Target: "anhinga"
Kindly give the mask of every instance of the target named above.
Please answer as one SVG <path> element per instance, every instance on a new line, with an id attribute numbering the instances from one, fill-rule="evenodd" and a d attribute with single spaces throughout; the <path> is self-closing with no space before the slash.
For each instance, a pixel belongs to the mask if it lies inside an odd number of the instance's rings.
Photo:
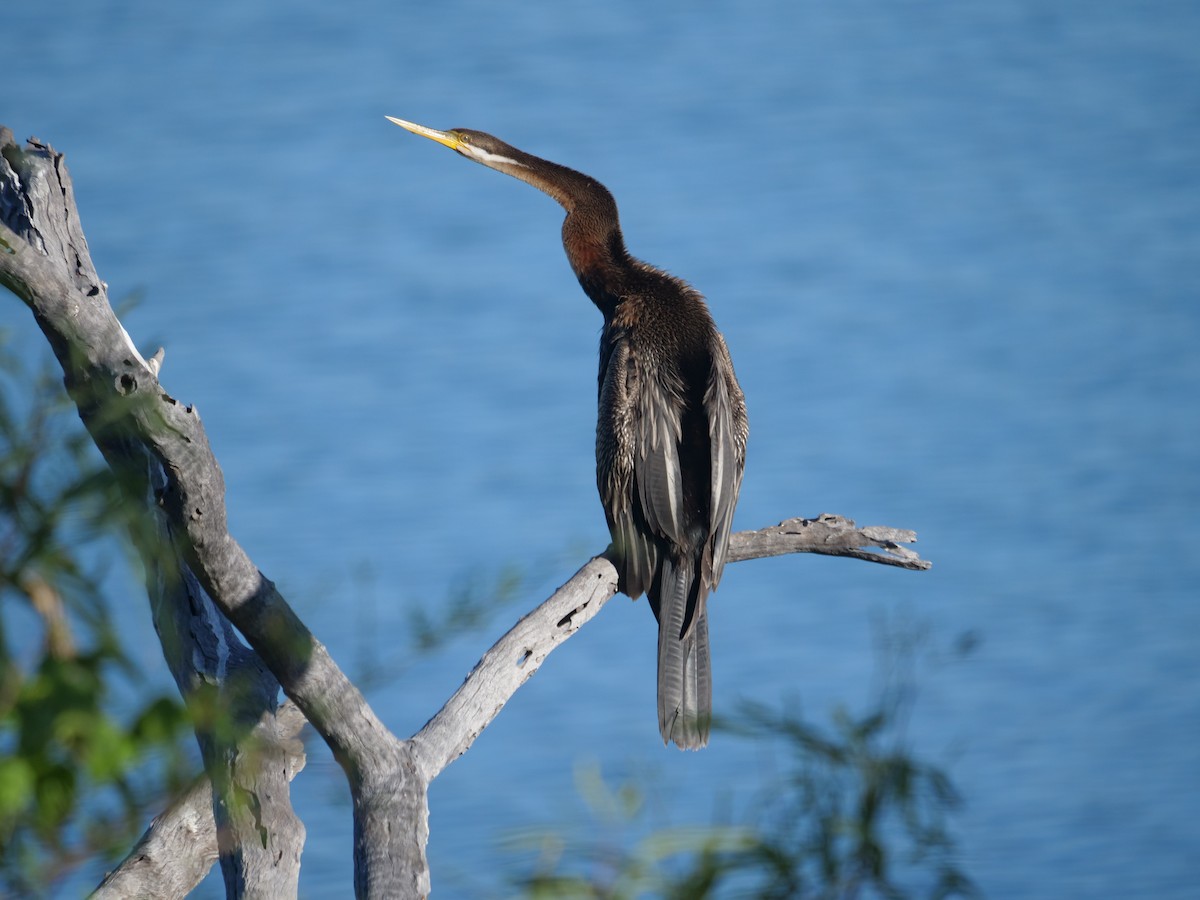
<path id="1" fill-rule="evenodd" d="M 687 750 L 707 744 L 711 714 L 711 677 L 706 608 L 707 594 L 717 587 L 726 558 L 731 524 L 743 474 L 748 425 L 744 402 L 727 349 L 700 293 L 683 281 L 632 257 L 625 248 L 615 201 L 607 189 L 591 177 L 517 149 L 483 132 L 460 129 L 439 131 L 388 116 L 393 123 L 450 148 L 479 163 L 527 182 L 557 200 L 567 211 L 561 232 L 566 255 L 584 291 L 604 315 L 600 354 L 596 447 L 597 483 L 613 541 L 610 553 L 619 574 L 621 591 L 635 599 L 645 592 L 659 624 L 658 665 L 658 713 L 662 737 Z"/>

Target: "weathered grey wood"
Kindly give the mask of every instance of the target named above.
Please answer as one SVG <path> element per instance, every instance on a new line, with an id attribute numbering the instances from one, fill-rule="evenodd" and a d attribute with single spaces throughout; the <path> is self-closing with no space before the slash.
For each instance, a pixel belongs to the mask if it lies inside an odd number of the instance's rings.
<path id="1" fill-rule="evenodd" d="M 182 900 L 200 883 L 218 857 L 218 837 L 213 811 L 212 786 L 208 776 L 201 776 L 160 815 L 156 817 L 128 855 L 103 881 L 91 897 L 95 900 L 123 900 L 134 897 L 153 897 L 157 900 Z M 305 752 L 298 736 L 306 721 L 294 704 L 287 702 L 281 705 L 275 718 L 279 731 L 273 736 L 276 743 L 276 757 L 289 779 L 294 777 L 305 765 Z"/>
<path id="2" fill-rule="evenodd" d="M 552 651 L 592 618 L 617 590 L 617 572 L 604 556 L 596 557 L 492 647 L 442 709 L 408 742 L 395 738 L 227 530 L 223 478 L 195 408 L 182 405 L 165 393 L 158 381 L 162 350 L 148 361 L 140 355 L 108 305 L 106 289 L 91 265 L 62 156 L 38 141 L 18 148 L 7 129 L 0 130 L 0 281 L 26 302 L 58 357 L 81 417 L 108 461 L 146 502 L 151 531 L 135 535 L 147 564 L 147 583 L 167 662 L 185 694 L 209 680 L 228 688 L 232 671 L 253 682 L 235 716 L 245 726 L 236 747 L 219 747 L 201 734 L 208 775 L 216 786 L 216 823 L 225 814 L 237 838 L 219 847 L 229 896 L 294 896 L 303 831 L 286 802 L 287 782 L 298 768 L 283 713 L 274 714 L 274 678 L 332 749 L 349 780 L 354 810 L 355 892 L 363 898 L 424 897 L 431 885 L 426 859 L 429 782 L 465 751 Z M 840 555 L 918 570 L 930 565 L 900 544 L 915 541 L 914 533 L 883 527 L 858 528 L 850 520 L 826 515 L 732 536 L 728 562 L 801 551 Z M 214 795 L 200 784 L 155 823 L 133 854 L 100 886 L 103 892 L 153 876 L 182 886 L 211 863 L 220 828 L 204 829 L 198 807 Z M 274 870 L 249 851 L 265 842 L 279 863 Z M 228 625 L 232 622 L 254 649 L 244 648 Z M 207 661 L 198 668 L 187 663 L 188 653 Z M 174 853 L 179 873 L 163 873 Z M 223 752 L 235 762 L 208 764 Z"/>
<path id="3" fill-rule="evenodd" d="M 813 519 L 794 518 L 758 531 L 737 533 L 731 537 L 728 560 L 733 561 L 802 552 L 849 557 L 914 570 L 928 570 L 932 564 L 901 544 L 916 542 L 916 532 L 882 526 L 858 527 L 853 521 L 840 516 L 823 513 Z"/>
<path id="4" fill-rule="evenodd" d="M 617 572 L 605 557 L 595 557 L 549 598 L 521 619 L 483 656 L 445 705 L 412 739 L 421 771 L 431 780 L 451 762 L 463 754 L 514 694 L 537 670 L 551 652 L 591 619 L 617 591 Z"/>
<path id="5" fill-rule="evenodd" d="M 290 806 L 287 774 L 269 749 L 261 753 L 241 752 L 250 745 L 271 747 L 278 683 L 214 607 L 181 554 L 173 526 L 157 501 L 170 484 L 162 458 L 136 434 L 135 419 L 162 425 L 152 398 L 161 394 L 152 368 L 139 354 L 108 306 L 105 287 L 93 267 L 75 206 L 71 181 L 60 156 L 36 140 L 18 148 L 6 130 L 0 131 L 0 282 L 26 300 L 62 365 L 65 382 L 84 423 L 133 502 L 145 502 L 146 516 L 131 532 L 144 564 L 152 613 L 167 663 L 185 699 L 194 710 L 202 702 L 223 711 L 228 719 L 215 729 L 198 716 L 197 736 L 208 775 L 217 786 L 214 803 L 223 872 L 230 896 L 272 898 L 296 893 L 304 830 Z"/>
<path id="6" fill-rule="evenodd" d="M 114 470 L 139 478 L 159 467 L 166 483 L 159 492 L 139 492 L 166 515 L 168 533 L 191 579 L 240 632 L 332 750 L 347 775 L 354 804 L 356 885 L 364 898 L 422 896 L 429 892 L 425 848 L 428 827 L 393 827 L 399 814 L 415 815 L 426 808 L 425 786 L 413 778 L 409 747 L 389 733 L 354 686 L 227 530 L 223 478 L 195 408 L 178 403 L 160 387 L 155 367 L 142 358 L 109 307 L 106 288 L 91 265 L 62 156 L 37 140 L 19 148 L 6 128 L 0 132 L 0 282 L 25 301 L 60 361 L 67 387 L 89 432 Z M 298 873 L 299 849 L 289 849 L 304 833 L 291 813 L 253 815 L 271 803 L 287 803 L 286 780 L 266 795 L 250 771 L 236 764 L 260 755 L 239 756 L 237 746 L 223 754 L 235 764 L 211 767 L 216 816 L 245 821 L 249 828 L 221 858 L 228 895 L 281 897 L 295 894 L 295 878 L 283 882 L 283 867 Z M 264 843 L 263 824 L 281 829 Z M 201 747 L 211 759 L 214 747 L 201 736 Z M 257 778 L 276 770 L 265 764 Z M 270 859 L 283 860 L 272 870 Z"/>
<path id="7" fill-rule="evenodd" d="M 165 900 L 180 900 L 188 895 L 207 874 L 218 855 L 211 781 L 205 776 L 199 778 L 154 821 L 122 863 L 107 875 L 91 896 L 92 900 L 125 900 L 138 897 L 153 897 Z"/>
<path id="8" fill-rule="evenodd" d="M 156 527 L 153 535 L 134 528 L 144 566 L 154 622 L 175 680 L 202 725 L 196 732 L 209 781 L 208 794 L 228 896 L 269 897 L 295 893 L 306 830 L 288 802 L 290 780 L 303 764 L 303 746 L 296 741 L 284 741 L 277 711 L 278 683 L 255 652 L 249 650 L 203 590 L 180 555 L 167 517 L 154 505 L 146 519 Z M 150 495 L 159 497 L 167 486 L 162 467 L 151 463 Z M 202 726 L 211 709 L 218 709 L 221 720 L 216 730 Z M 296 733 L 305 720 L 293 707 L 291 728 Z M 282 802 L 261 802 L 260 797 L 282 797 Z"/>

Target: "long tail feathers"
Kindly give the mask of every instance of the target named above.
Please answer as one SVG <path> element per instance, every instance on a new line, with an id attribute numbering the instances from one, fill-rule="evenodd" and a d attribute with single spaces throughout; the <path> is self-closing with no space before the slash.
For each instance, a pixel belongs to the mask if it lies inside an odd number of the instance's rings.
<path id="1" fill-rule="evenodd" d="M 708 743 L 712 709 L 712 687 L 706 607 L 706 592 L 695 572 L 695 561 L 690 559 L 667 560 L 663 561 L 659 583 L 658 708 L 660 729 L 665 744 L 672 741 L 682 749 L 700 749 Z M 686 622 L 688 608 L 693 603 L 695 612 L 690 622 Z M 685 623 L 688 629 L 681 638 Z"/>

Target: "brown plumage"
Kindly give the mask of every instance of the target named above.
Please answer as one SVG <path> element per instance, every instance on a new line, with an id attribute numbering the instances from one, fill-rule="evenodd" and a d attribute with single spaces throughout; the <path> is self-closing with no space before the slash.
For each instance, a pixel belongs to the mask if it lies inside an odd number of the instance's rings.
<path id="1" fill-rule="evenodd" d="M 605 187 L 587 175 L 525 153 L 485 133 L 459 129 L 442 132 L 389 117 L 396 124 L 443 144 L 484 165 L 523 180 L 553 197 L 567 210 L 562 229 L 564 249 L 581 286 L 602 313 L 596 446 L 597 483 L 612 538 L 611 554 L 620 578 L 620 589 L 634 599 L 645 592 L 659 624 L 658 663 L 658 709 L 661 735 L 684 749 L 697 749 L 707 744 L 711 714 L 711 675 L 706 605 L 708 595 L 720 582 L 743 471 L 748 426 L 744 402 L 725 343 L 698 292 L 686 283 L 631 256 L 625 248 L 615 201 Z"/>

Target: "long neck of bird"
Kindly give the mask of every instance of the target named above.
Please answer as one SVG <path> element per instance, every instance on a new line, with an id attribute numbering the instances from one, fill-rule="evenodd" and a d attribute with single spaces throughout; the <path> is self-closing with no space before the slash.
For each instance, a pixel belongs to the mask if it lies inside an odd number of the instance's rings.
<path id="1" fill-rule="evenodd" d="M 626 249 L 621 231 L 616 203 L 610 192 L 597 180 L 580 172 L 511 148 L 505 159 L 486 163 L 535 187 L 553 197 L 567 212 L 562 228 L 563 245 L 570 264 L 584 290 L 606 317 L 611 315 L 621 294 L 621 286 L 632 267 L 632 261 Z"/>

